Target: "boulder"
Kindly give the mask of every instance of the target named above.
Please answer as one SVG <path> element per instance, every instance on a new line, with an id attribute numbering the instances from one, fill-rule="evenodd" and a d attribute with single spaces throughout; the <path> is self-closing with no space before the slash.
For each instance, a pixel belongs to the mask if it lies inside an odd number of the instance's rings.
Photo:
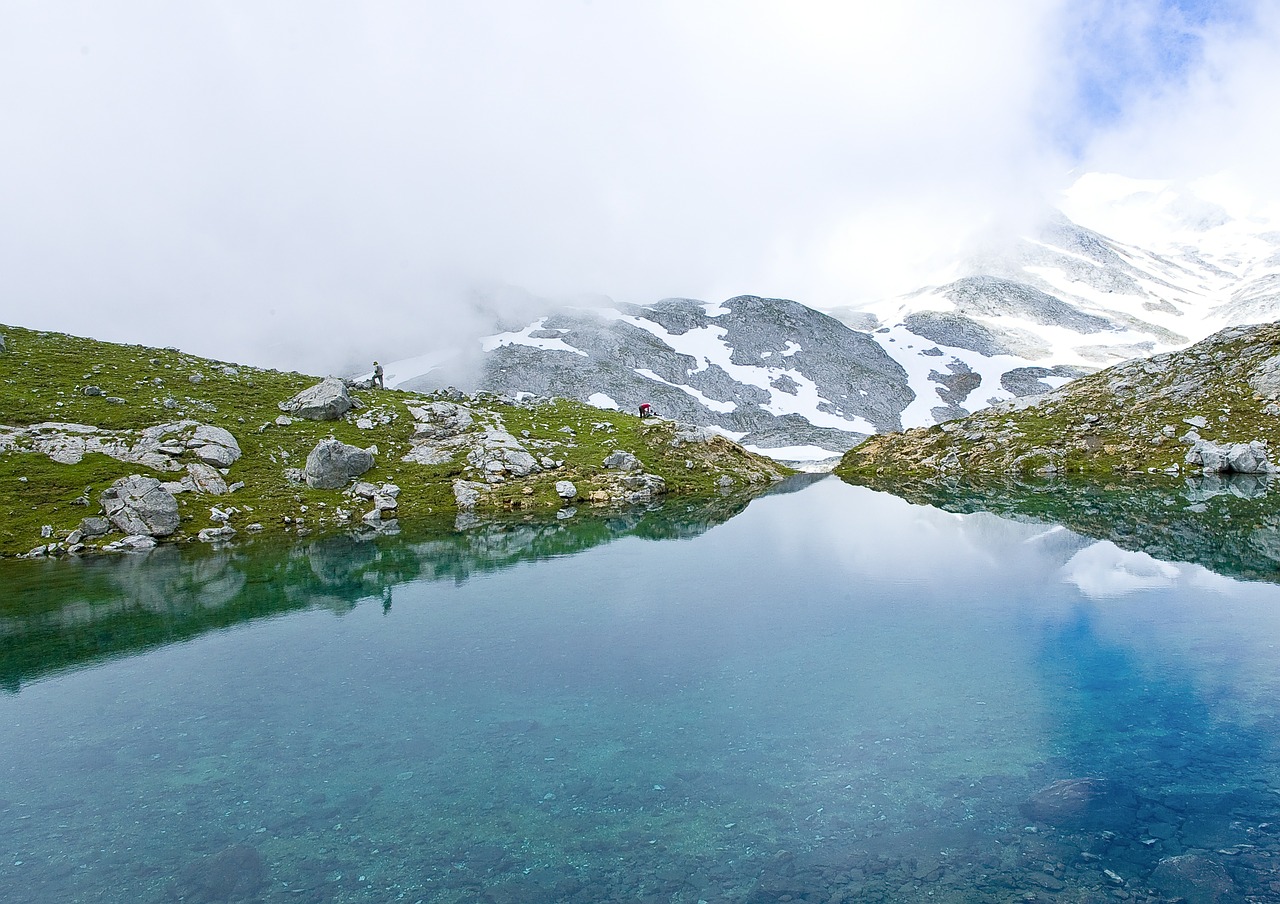
<path id="1" fill-rule="evenodd" d="M 198 492 L 211 495 L 222 495 L 228 492 L 228 486 L 220 473 L 213 467 L 202 462 L 195 462 L 187 464 L 187 470 L 190 481 L 194 489 Z"/>
<path id="2" fill-rule="evenodd" d="M 90 538 L 102 536 L 110 532 L 111 528 L 111 524 L 107 519 L 99 517 L 88 517 L 82 519 L 77 529 L 81 534 L 83 538 Z"/>
<path id="3" fill-rule="evenodd" d="M 188 448 L 193 449 L 198 458 L 210 465 L 221 468 L 228 467 L 241 457 L 242 452 L 235 438 L 229 431 L 216 426 L 200 424 L 186 444 Z"/>
<path id="4" fill-rule="evenodd" d="M 578 494 L 575 484 L 570 481 L 557 481 L 555 485 L 556 492 L 559 497 L 566 500 L 572 500 L 576 498 Z"/>
<path id="5" fill-rule="evenodd" d="M 1220 444 L 1196 437 L 1191 439 L 1192 446 L 1183 459 L 1187 464 L 1198 465 L 1205 474 L 1222 473 L 1252 474 L 1271 473 L 1274 469 L 1269 460 L 1269 454 L 1266 444 L 1259 441 L 1247 443 Z"/>
<path id="6" fill-rule="evenodd" d="M 632 453 L 620 450 L 617 450 L 605 458 L 603 462 L 604 467 L 611 469 L 626 471 L 636 471 L 641 470 L 642 466 L 639 460 Z"/>
<path id="7" fill-rule="evenodd" d="M 307 486 L 320 489 L 334 489 L 342 487 L 350 480 L 363 474 L 374 466 L 374 455 L 367 450 L 345 444 L 333 438 L 328 438 L 319 442 L 308 456 L 304 472 Z"/>
<path id="8" fill-rule="evenodd" d="M 469 512 L 474 510 L 480 498 L 480 494 L 485 488 L 484 484 L 459 479 L 454 481 L 452 487 L 457 507 L 460 512 Z"/>
<path id="9" fill-rule="evenodd" d="M 213 542 L 221 540 L 229 539 L 237 533 L 236 529 L 228 524 L 224 524 L 216 528 L 206 528 L 201 530 L 198 534 L 198 539 L 202 542 Z"/>
<path id="10" fill-rule="evenodd" d="M 1257 394 L 1265 399 L 1275 399 L 1280 398 L 1280 355 L 1276 355 L 1262 362 L 1257 369 L 1248 379 L 1248 384 Z"/>
<path id="11" fill-rule="evenodd" d="M 337 420 L 354 406 L 342 380 L 334 377 L 327 377 L 322 381 L 302 391 L 289 400 L 278 404 L 279 409 L 289 414 L 312 420 Z"/>
<path id="12" fill-rule="evenodd" d="M 177 529 L 179 522 L 178 504 L 175 498 L 161 486 L 161 482 L 155 478 L 134 475 L 118 480 L 100 496 L 100 501 L 108 519 L 126 534 L 158 537 L 170 535 Z"/>

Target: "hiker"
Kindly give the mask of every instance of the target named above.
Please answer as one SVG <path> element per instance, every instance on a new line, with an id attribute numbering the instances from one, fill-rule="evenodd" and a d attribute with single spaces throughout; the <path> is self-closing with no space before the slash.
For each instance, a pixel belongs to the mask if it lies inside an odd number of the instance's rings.
<path id="1" fill-rule="evenodd" d="M 641 418 L 648 418 L 653 416 L 652 407 L 647 401 L 639 406 L 639 413 Z"/>
<path id="2" fill-rule="evenodd" d="M 385 389 L 384 378 L 384 371 L 381 364 L 375 360 L 373 363 L 374 365 L 372 381 L 379 389 Z"/>

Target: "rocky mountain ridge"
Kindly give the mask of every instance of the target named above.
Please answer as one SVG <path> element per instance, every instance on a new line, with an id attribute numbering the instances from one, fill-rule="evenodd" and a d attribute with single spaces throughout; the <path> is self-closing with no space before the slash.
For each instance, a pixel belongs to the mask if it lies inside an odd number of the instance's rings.
<path id="1" fill-rule="evenodd" d="M 715 430 L 781 460 L 823 459 L 850 448 L 868 435 L 945 422 L 1011 399 L 1037 395 L 1111 364 L 1183 348 L 1225 327 L 1280 318 L 1280 232 L 1230 217 L 1226 211 L 1184 193 L 1173 199 L 1118 182 L 1109 200 L 1128 209 L 1162 204 L 1180 212 L 1174 228 L 1143 233 L 1147 245 L 1112 238 L 1053 211 L 1011 239 L 989 243 L 957 265 L 954 280 L 858 308 L 843 307 L 824 314 L 795 301 L 741 296 L 719 303 L 670 298 L 650 305 L 613 304 L 590 309 L 552 310 L 520 326 L 503 329 L 481 340 L 482 363 L 473 385 L 491 391 L 555 391 L 598 407 L 628 410 L 647 400 L 674 417 Z M 389 365 L 388 375 L 406 387 L 424 389 L 467 378 L 434 361 L 414 359 Z"/>

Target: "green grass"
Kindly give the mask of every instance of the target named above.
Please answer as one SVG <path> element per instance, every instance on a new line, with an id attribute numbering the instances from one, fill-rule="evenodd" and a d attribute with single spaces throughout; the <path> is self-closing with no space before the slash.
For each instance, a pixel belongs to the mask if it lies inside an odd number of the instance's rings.
<path id="1" fill-rule="evenodd" d="M 244 482 L 245 488 L 231 496 L 178 495 L 182 538 L 214 525 L 208 508 L 236 506 L 235 527 L 260 522 L 265 537 L 345 527 L 337 512 L 342 507 L 356 524 L 364 512 L 337 490 L 317 490 L 285 480 L 286 468 L 302 468 L 311 449 L 327 435 L 361 448 L 376 444 L 375 467 L 360 479 L 374 483 L 391 482 L 401 487 L 397 517 L 406 525 L 456 514 L 452 483 L 457 478 L 474 479 L 461 455 L 448 464 L 429 466 L 399 460 L 410 450 L 415 425 L 407 406 L 424 404 L 432 397 L 395 391 L 356 391 L 351 394 L 363 407 L 340 420 L 320 422 L 297 419 L 287 426 L 277 425 L 278 404 L 318 381 L 318 377 L 213 361 L 178 351 L 109 343 L 56 333 L 1 326 L 8 350 L 0 354 L 0 425 L 18 428 L 49 421 L 85 424 L 112 430 L 134 430 L 189 419 L 223 427 L 236 437 L 244 456 L 230 467 L 227 482 Z M 608 486 L 613 476 L 602 468 L 603 458 L 617 448 L 635 453 L 648 471 L 664 478 L 671 495 L 712 496 L 718 479 L 728 474 L 739 489 L 768 484 L 770 476 L 789 472 L 724 440 L 674 450 L 669 444 L 674 426 L 559 399 L 533 407 L 490 400 L 475 406 L 479 414 L 516 436 L 535 454 L 565 461 L 564 467 L 495 486 L 482 504 L 485 509 L 552 512 L 563 504 L 554 487 L 558 480 L 574 480 L 582 497 Z M 94 454 L 75 464 L 59 464 L 38 453 L 0 453 L 0 555 L 19 554 L 43 543 L 41 526 L 51 525 L 56 540 L 99 509 L 98 497 L 114 480 L 133 473 L 178 480 L 183 472 L 159 472 Z M 361 429 L 356 421 L 362 416 L 374 420 L 374 429 Z M 98 386 L 104 395 L 85 396 L 85 386 Z M 90 506 L 73 504 L 87 489 Z"/>

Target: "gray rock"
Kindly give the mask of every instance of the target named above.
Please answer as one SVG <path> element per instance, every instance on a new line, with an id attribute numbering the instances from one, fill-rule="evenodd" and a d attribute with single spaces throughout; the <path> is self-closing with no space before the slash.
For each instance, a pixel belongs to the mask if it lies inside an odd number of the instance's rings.
<path id="1" fill-rule="evenodd" d="M 90 397 L 103 396 L 104 392 L 101 388 L 95 385 L 85 385 L 82 390 L 83 395 Z"/>
<path id="2" fill-rule="evenodd" d="M 143 534 L 135 534 L 126 536 L 119 540 L 106 544 L 101 548 L 105 551 L 118 552 L 142 552 L 155 548 L 157 544 L 155 537 Z"/>
<path id="3" fill-rule="evenodd" d="M 664 479 L 657 475 L 647 474 L 630 474 L 619 478 L 621 484 L 628 490 L 627 499 L 632 502 L 644 501 L 656 496 L 665 494 L 667 489 Z"/>
<path id="4" fill-rule="evenodd" d="M 342 380 L 335 377 L 327 377 L 322 381 L 304 390 L 287 401 L 278 404 L 278 408 L 286 413 L 312 420 L 334 420 L 339 418 L 353 407 L 353 403 Z"/>
<path id="5" fill-rule="evenodd" d="M 0 333 L 0 353 L 4 353 L 7 349 L 5 337 Z"/>
<path id="6" fill-rule="evenodd" d="M 307 486 L 320 489 L 335 489 L 346 485 L 349 480 L 363 474 L 374 466 L 374 455 L 367 450 L 345 444 L 333 438 L 327 438 L 316 445 L 308 456 L 304 472 Z"/>
<path id="7" fill-rule="evenodd" d="M 516 449 L 505 449 L 502 453 L 502 459 L 508 472 L 517 477 L 523 477 L 541 470 L 537 460 L 528 452 Z"/>
<path id="8" fill-rule="evenodd" d="M 474 510 L 480 498 L 480 494 L 485 488 L 484 484 L 457 479 L 452 486 L 457 507 L 460 512 L 470 512 Z"/>
<path id="9" fill-rule="evenodd" d="M 1280 398 L 1280 354 L 1266 359 L 1248 379 L 1249 386 L 1259 395 L 1265 399 L 1275 399 Z"/>
<path id="10" fill-rule="evenodd" d="M 221 540 L 229 539 L 237 533 L 236 529 L 228 524 L 224 524 L 216 528 L 206 528 L 201 530 L 198 534 L 198 539 L 203 542 L 213 542 Z"/>
<path id="11" fill-rule="evenodd" d="M 229 492 L 228 486 L 220 473 L 210 465 L 202 462 L 194 462 L 187 465 L 187 472 L 194 489 L 199 492 L 211 495 L 222 495 Z"/>
<path id="12" fill-rule="evenodd" d="M 77 530 L 81 533 L 83 538 L 92 538 L 105 535 L 111 531 L 111 524 L 107 519 L 99 517 L 89 517 L 81 520 Z"/>
<path id="13" fill-rule="evenodd" d="M 1264 443 L 1257 441 L 1249 443 L 1221 444 L 1195 437 L 1184 459 L 1185 463 L 1200 467 L 1204 474 L 1223 473 L 1258 474 L 1271 473 L 1276 469 L 1269 460 L 1269 451 Z"/>
<path id="14" fill-rule="evenodd" d="M 187 447 L 193 449 L 197 457 L 208 464 L 222 468 L 228 467 L 241 457 L 242 453 L 237 441 L 227 429 L 201 423 L 195 430 L 192 436 L 187 442 Z"/>
<path id="15" fill-rule="evenodd" d="M 557 481 L 555 485 L 556 492 L 559 497 L 566 500 L 572 500 L 576 498 L 578 494 L 575 484 L 570 481 Z"/>
<path id="16" fill-rule="evenodd" d="M 162 487 L 160 481 L 154 478 L 133 475 L 118 480 L 100 496 L 100 501 L 109 520 L 127 534 L 157 537 L 171 535 L 179 526 L 179 513 L 176 499 Z"/>
<path id="17" fill-rule="evenodd" d="M 637 471 L 642 469 L 642 465 L 635 455 L 629 452 L 617 450 L 605 458 L 603 462 L 604 467 L 611 469 L 626 471 Z"/>

